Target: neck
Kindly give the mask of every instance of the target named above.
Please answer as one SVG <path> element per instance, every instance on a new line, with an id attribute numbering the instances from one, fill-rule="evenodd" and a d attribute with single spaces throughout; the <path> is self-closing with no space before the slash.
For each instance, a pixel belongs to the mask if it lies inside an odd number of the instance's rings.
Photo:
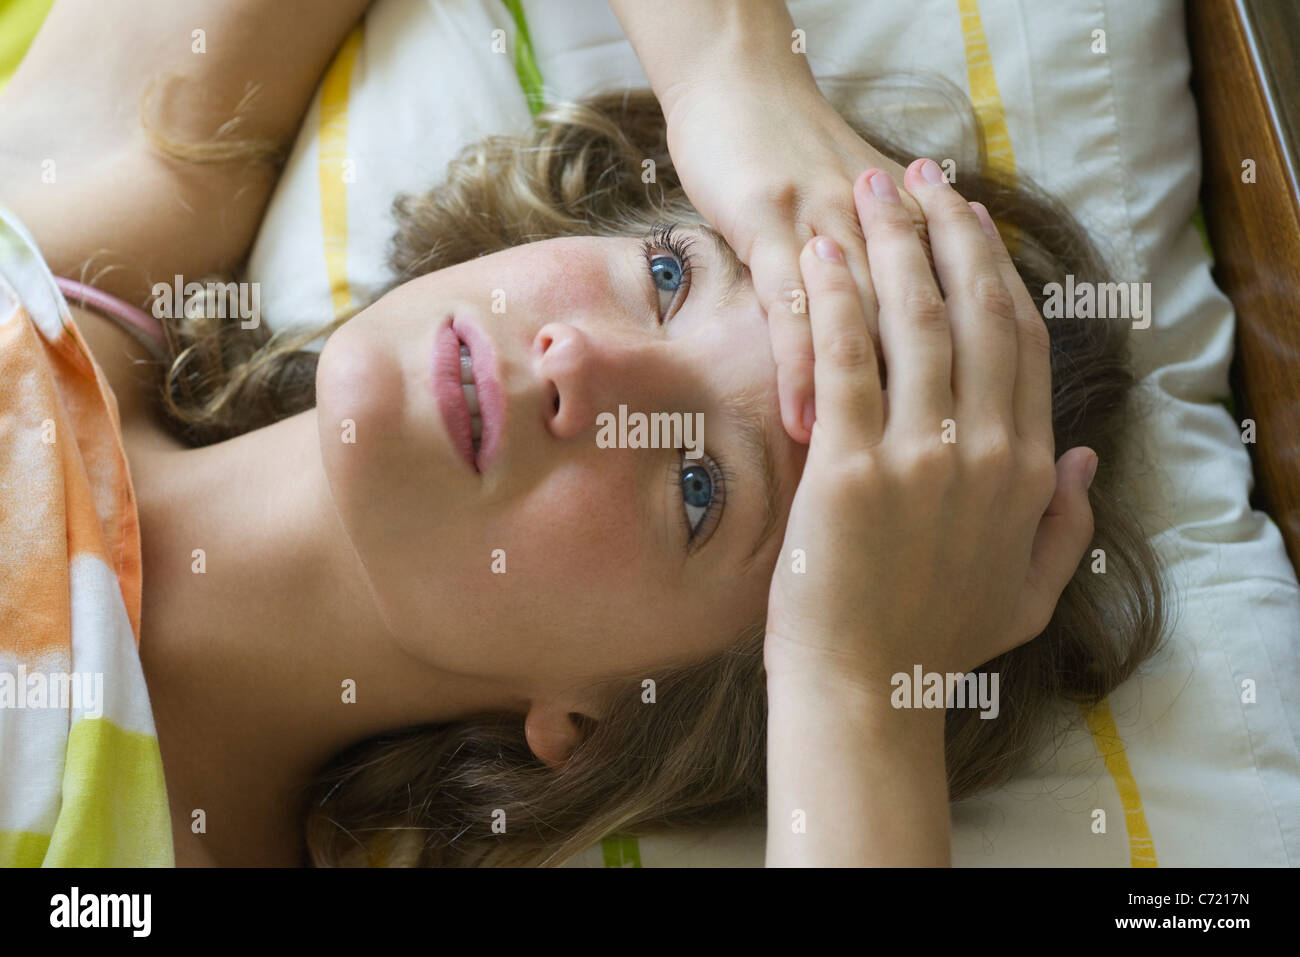
<path id="1" fill-rule="evenodd" d="M 203 841 L 214 858 L 240 856 L 256 829 L 299 842 L 302 790 L 319 766 L 347 746 L 372 735 L 417 724 L 447 721 L 480 710 L 517 710 L 519 706 L 498 686 L 434 669 L 406 653 L 384 628 L 362 567 L 335 511 L 320 458 L 314 409 L 211 447 L 133 455 L 131 465 L 140 516 L 144 578 L 141 652 L 175 816 L 199 807 L 241 820 L 239 827 L 214 822 L 208 833 L 242 832 L 237 839 Z"/>

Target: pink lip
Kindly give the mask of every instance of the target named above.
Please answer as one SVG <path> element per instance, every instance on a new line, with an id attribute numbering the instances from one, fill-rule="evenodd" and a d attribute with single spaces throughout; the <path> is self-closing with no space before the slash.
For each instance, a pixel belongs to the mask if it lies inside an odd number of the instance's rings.
<path id="1" fill-rule="evenodd" d="M 495 352 L 489 339 L 472 323 L 457 316 L 443 325 L 433 338 L 431 387 L 451 440 L 465 462 L 477 472 L 484 472 L 495 458 L 500 448 L 505 418 L 505 403 Z M 461 386 L 459 349 L 462 343 L 469 349 L 479 404 L 482 432 L 478 457 L 474 456 L 469 412 Z"/>
<path id="2" fill-rule="evenodd" d="M 506 403 L 496 354 L 490 339 L 472 322 L 458 316 L 453 319 L 452 328 L 469 349 L 480 410 L 482 429 L 477 465 L 479 472 L 485 472 L 496 458 L 502 443 L 506 418 Z"/>
<path id="3" fill-rule="evenodd" d="M 461 387 L 459 350 L 460 342 L 449 321 L 440 328 L 434 337 L 431 361 L 431 387 L 438 407 L 451 440 L 462 458 L 471 469 L 475 469 L 471 432 L 470 413 Z"/>

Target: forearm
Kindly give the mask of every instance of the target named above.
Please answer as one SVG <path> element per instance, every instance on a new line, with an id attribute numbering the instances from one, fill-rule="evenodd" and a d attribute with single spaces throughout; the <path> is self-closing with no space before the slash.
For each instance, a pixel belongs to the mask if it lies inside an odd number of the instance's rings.
<path id="1" fill-rule="evenodd" d="M 641 0 L 608 0 L 667 115 L 682 93 L 699 83 L 777 83 L 793 93 L 815 93 L 817 88 L 805 55 L 792 49 L 794 24 L 783 0 L 659 0 L 651 4 Z M 677 25 L 665 30 L 665 24 Z"/>
<path id="2" fill-rule="evenodd" d="M 941 709 L 897 710 L 890 707 L 888 686 L 870 696 L 826 674 L 769 674 L 767 866 L 948 866 L 950 862 L 950 821 L 944 759 L 944 713 Z"/>

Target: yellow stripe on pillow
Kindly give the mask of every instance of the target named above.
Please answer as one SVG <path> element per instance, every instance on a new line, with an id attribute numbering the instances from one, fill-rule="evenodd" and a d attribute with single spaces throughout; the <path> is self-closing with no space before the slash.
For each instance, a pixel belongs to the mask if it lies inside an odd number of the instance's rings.
<path id="1" fill-rule="evenodd" d="M 984 133 L 989 166 L 1002 173 L 1014 183 L 1016 176 L 1015 156 L 986 36 L 983 28 L 977 0 L 957 0 L 961 21 L 968 79 L 974 111 Z M 1107 699 L 1084 713 L 1088 728 L 1120 795 L 1128 834 L 1132 867 L 1158 867 L 1153 841 L 1145 817 L 1139 789 L 1126 758 L 1126 750 L 1113 721 Z M 1016 252 L 1014 235 L 1005 236 L 1009 250 Z"/>
<path id="2" fill-rule="evenodd" d="M 982 24 L 977 0 L 958 0 L 968 78 L 974 110 L 985 135 L 989 166 L 1004 173 L 1014 181 L 1016 173 L 1016 163 L 987 40 Z"/>
<path id="3" fill-rule="evenodd" d="M 1085 719 L 1096 745 L 1117 788 L 1125 814 L 1132 867 L 1158 867 L 1154 844 L 1146 821 L 1139 789 L 1127 759 L 1125 746 L 1117 730 L 1106 699 L 1085 714 Z"/>
<path id="4" fill-rule="evenodd" d="M 349 32 L 322 80 L 319 123 L 318 172 L 325 264 L 335 319 L 345 315 L 352 310 L 352 296 L 347 275 L 347 192 L 348 170 L 347 141 L 348 107 L 353 72 L 363 37 L 364 28 L 362 20 Z"/>

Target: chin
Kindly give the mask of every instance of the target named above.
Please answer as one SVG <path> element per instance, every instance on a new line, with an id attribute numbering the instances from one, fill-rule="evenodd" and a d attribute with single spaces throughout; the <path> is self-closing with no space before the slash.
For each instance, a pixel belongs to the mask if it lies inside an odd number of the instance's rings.
<path id="1" fill-rule="evenodd" d="M 373 501 L 374 496 L 364 493 L 381 487 L 385 470 L 393 467 L 392 458 L 405 444 L 398 441 L 402 420 L 403 393 L 400 365 L 364 335 L 343 326 L 328 339 L 320 355 L 316 372 L 316 412 L 321 461 L 340 515 Z"/>

